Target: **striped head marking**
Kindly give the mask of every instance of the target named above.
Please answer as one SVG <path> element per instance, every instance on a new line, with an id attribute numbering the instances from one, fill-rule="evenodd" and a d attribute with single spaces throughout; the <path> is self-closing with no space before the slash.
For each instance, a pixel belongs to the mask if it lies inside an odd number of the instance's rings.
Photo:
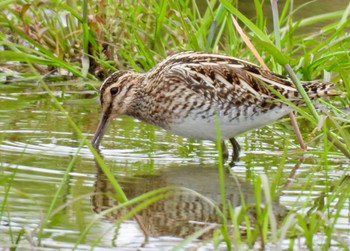
<path id="1" fill-rule="evenodd" d="M 114 107 L 116 109 L 115 114 L 119 111 L 123 110 L 123 106 L 125 106 L 125 101 L 132 93 L 129 92 L 133 90 L 134 83 L 133 79 L 135 79 L 135 73 L 128 71 L 121 71 L 114 73 L 107 78 L 102 84 L 100 90 L 100 101 L 102 108 L 103 112 L 105 112 L 109 109 L 111 109 L 111 114 Z M 116 114 L 116 116 L 123 114 L 121 111 L 120 114 Z"/>
<path id="2" fill-rule="evenodd" d="M 114 118 L 120 115 L 125 114 L 134 97 L 135 89 L 135 84 L 138 79 L 138 74 L 128 71 L 119 71 L 109 76 L 102 84 L 100 90 L 100 101 L 102 109 L 102 116 L 96 132 L 92 141 L 92 145 L 96 148 L 98 147 L 103 136 L 106 128 L 109 122 Z"/>

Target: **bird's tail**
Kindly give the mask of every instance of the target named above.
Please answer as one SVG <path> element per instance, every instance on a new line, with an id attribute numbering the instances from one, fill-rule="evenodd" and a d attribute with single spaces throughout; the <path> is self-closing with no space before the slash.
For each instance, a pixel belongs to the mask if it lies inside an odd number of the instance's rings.
<path id="1" fill-rule="evenodd" d="M 315 80 L 317 81 L 303 81 L 302 84 L 306 92 L 309 96 L 311 98 L 316 98 L 328 96 L 337 96 L 341 95 L 341 92 L 340 92 L 335 89 L 335 85 L 332 83 L 331 82 L 319 81 Z"/>

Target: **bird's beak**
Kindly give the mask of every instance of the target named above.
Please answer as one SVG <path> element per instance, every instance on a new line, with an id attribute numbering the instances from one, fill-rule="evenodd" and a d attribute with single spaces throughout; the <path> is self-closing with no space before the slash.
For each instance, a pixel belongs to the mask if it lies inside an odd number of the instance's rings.
<path id="1" fill-rule="evenodd" d="M 91 142 L 92 146 L 96 149 L 98 148 L 103 137 L 109 121 L 109 114 L 107 113 L 105 113 L 103 114 L 97 129 Z"/>

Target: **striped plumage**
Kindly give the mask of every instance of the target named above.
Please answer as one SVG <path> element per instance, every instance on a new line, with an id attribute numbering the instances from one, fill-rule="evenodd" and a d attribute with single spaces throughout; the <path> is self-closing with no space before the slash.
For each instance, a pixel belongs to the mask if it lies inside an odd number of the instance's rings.
<path id="1" fill-rule="evenodd" d="M 99 145 L 108 122 L 115 117 L 121 115 L 128 115 L 145 122 L 159 126 L 178 135 L 196 139 L 216 140 L 216 133 L 215 116 L 218 116 L 222 140 L 230 139 L 234 149 L 234 158 L 238 157 L 237 153 L 239 146 L 233 137 L 246 131 L 260 127 L 277 120 L 291 111 L 290 107 L 281 102 L 272 89 L 278 92 L 295 104 L 300 105 L 303 101 L 291 79 L 263 69 L 256 65 L 233 57 L 203 52 L 186 51 L 171 55 L 161 62 L 148 72 L 140 74 L 128 71 L 120 71 L 112 74 L 104 81 L 100 89 L 100 97 L 103 113 L 101 121 L 92 142 L 95 147 Z M 319 81 L 304 81 L 302 84 L 308 95 L 313 99 L 321 97 L 338 95 L 332 83 Z"/>

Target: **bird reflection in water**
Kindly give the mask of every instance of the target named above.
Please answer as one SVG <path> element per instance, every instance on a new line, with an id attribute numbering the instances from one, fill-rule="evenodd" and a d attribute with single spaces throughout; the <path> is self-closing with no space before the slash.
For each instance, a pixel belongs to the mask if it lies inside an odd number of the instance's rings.
<path id="1" fill-rule="evenodd" d="M 153 190 L 164 187 L 176 187 L 170 197 L 157 201 L 139 212 L 136 218 L 146 237 L 174 236 L 184 238 L 209 226 L 209 230 L 201 235 L 199 239 L 206 239 L 211 237 L 215 229 L 219 227 L 222 220 L 216 210 L 215 205 L 222 209 L 221 200 L 220 185 L 217 167 L 211 167 L 189 166 L 187 167 L 170 167 L 160 171 L 154 175 L 145 175 L 134 177 L 121 177 L 117 179 L 128 199 L 134 198 L 140 195 Z M 255 207 L 254 188 L 251 184 L 236 177 L 226 172 L 225 179 L 225 195 L 228 202 L 235 208 L 241 206 L 243 198 L 245 205 L 251 205 L 250 215 L 249 216 L 252 221 L 255 215 L 253 210 Z M 98 214 L 110 208 L 114 207 L 119 204 L 110 194 L 115 194 L 115 191 L 101 169 L 97 166 L 98 170 L 97 178 L 95 184 L 95 192 L 92 198 L 93 210 Z M 113 222 L 119 220 L 132 209 L 129 207 L 125 207 L 104 216 L 109 220 Z M 285 207 L 279 204 L 277 199 L 273 204 L 273 211 L 277 219 L 286 215 L 287 211 Z"/>

